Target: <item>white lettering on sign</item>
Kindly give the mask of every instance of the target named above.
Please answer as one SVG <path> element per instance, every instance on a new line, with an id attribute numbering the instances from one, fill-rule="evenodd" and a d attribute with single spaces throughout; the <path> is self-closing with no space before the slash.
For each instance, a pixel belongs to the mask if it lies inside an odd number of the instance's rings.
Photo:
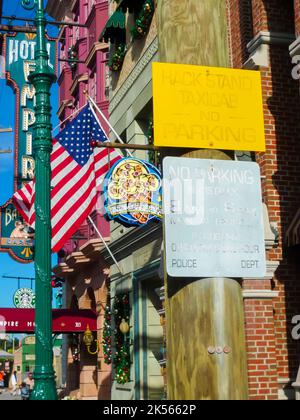
<path id="1" fill-rule="evenodd" d="M 31 157 L 32 153 L 32 131 L 29 130 L 33 128 L 36 121 L 35 111 L 32 109 L 35 105 L 36 101 L 35 93 L 36 93 L 34 86 L 26 83 L 21 90 L 22 121 L 22 129 L 26 135 L 26 152 L 27 156 L 22 156 L 22 179 L 34 179 L 35 164 L 35 160 Z M 28 78 L 31 73 L 35 70 L 34 62 L 30 61 L 24 61 L 23 69 L 24 73 L 24 78 L 27 83 L 29 82 Z M 28 104 L 29 100 L 32 108 L 28 108 Z"/>
<path id="2" fill-rule="evenodd" d="M 9 39 L 9 66 L 17 62 L 21 59 L 22 60 L 35 60 L 35 51 L 37 43 L 35 41 L 25 40 L 21 41 L 13 39 Z M 47 51 L 50 58 L 51 51 L 51 44 L 47 42 Z M 48 63 L 49 67 L 54 68 L 54 66 L 49 59 Z"/>
<path id="3" fill-rule="evenodd" d="M 27 99 L 33 100 L 35 97 L 35 93 L 36 93 L 35 89 L 33 85 L 24 85 L 22 89 L 21 96 L 21 105 L 22 107 L 26 107 L 27 103 Z"/>
<path id="4" fill-rule="evenodd" d="M 6 227 L 10 224 L 17 219 L 18 215 L 17 211 L 16 209 L 12 209 L 8 207 L 5 210 L 5 225 Z"/>
<path id="5" fill-rule="evenodd" d="M 7 327 L 19 327 L 19 321 L 7 321 L 0 318 L 0 327 L 6 328 Z"/>
<path id="6" fill-rule="evenodd" d="M 29 79 L 28 78 L 30 74 L 34 72 L 35 68 L 35 62 L 33 61 L 24 61 L 23 65 L 24 71 L 24 77 L 26 82 L 29 83 Z"/>

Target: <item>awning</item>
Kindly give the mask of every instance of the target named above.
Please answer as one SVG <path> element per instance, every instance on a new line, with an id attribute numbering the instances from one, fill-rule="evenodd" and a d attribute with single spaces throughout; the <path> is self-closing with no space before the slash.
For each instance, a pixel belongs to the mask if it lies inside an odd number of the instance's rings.
<path id="1" fill-rule="evenodd" d="M 0 358 L 1 360 L 6 359 L 14 359 L 14 356 L 11 354 L 7 352 L 0 350 Z"/>
<path id="2" fill-rule="evenodd" d="M 110 39 L 110 42 L 115 42 L 116 40 L 121 42 L 125 42 L 126 34 L 125 25 L 126 27 L 125 14 L 120 10 L 115 11 L 110 17 L 103 30 L 99 38 L 99 42 L 103 41 L 108 42 Z"/>
<path id="3" fill-rule="evenodd" d="M 300 207 L 297 212 L 289 226 L 286 233 L 286 244 L 289 246 L 293 246 L 300 245 Z"/>
<path id="4" fill-rule="evenodd" d="M 125 13 L 127 12 L 127 10 L 131 13 L 140 9 L 143 3 L 143 1 L 141 0 L 119 0 L 117 10 L 120 10 Z"/>
<path id="5" fill-rule="evenodd" d="M 82 310 L 74 311 L 61 309 L 63 310 L 52 310 L 53 333 L 65 334 L 70 333 L 84 333 L 89 325 L 90 331 L 97 331 L 97 314 L 90 310 Z M 35 309 L 20 309 L 0 308 L 0 332 L 11 333 L 34 333 L 35 327 L 34 329 Z"/>

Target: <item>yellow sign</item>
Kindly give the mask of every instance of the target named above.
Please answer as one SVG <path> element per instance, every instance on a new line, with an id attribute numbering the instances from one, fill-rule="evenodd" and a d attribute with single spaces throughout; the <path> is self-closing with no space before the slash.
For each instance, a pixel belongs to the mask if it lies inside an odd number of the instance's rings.
<path id="1" fill-rule="evenodd" d="M 155 146 L 164 147 L 207 148 L 229 150 L 265 151 L 265 139 L 261 79 L 260 72 L 244 70 L 160 63 L 153 63 L 154 133 Z"/>

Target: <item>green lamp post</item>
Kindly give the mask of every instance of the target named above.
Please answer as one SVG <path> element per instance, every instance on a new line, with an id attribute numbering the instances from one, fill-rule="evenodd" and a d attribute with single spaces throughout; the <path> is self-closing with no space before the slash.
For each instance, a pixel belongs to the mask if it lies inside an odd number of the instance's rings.
<path id="1" fill-rule="evenodd" d="M 35 59 L 36 65 L 35 71 L 31 74 L 30 79 L 36 90 L 36 120 L 34 132 L 33 148 L 36 166 L 36 181 L 35 185 L 36 191 L 35 206 L 36 220 L 35 243 L 36 300 L 35 322 L 36 346 L 36 366 L 34 374 L 35 385 L 31 398 L 33 400 L 57 400 L 57 395 L 55 381 L 55 375 L 53 366 L 52 331 L 52 299 L 51 276 L 51 224 L 50 201 L 50 185 L 51 179 L 50 156 L 52 150 L 50 89 L 52 84 L 56 81 L 56 77 L 48 65 L 49 59 L 46 46 L 45 28 L 46 24 L 43 0 L 22 0 L 22 6 L 28 10 L 36 9 L 36 20 L 37 42 Z"/>

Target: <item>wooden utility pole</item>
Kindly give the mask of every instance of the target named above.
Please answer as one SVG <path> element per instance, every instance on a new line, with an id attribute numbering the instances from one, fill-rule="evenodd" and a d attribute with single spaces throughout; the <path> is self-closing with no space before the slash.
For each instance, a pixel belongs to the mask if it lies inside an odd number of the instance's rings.
<path id="1" fill-rule="evenodd" d="M 168 400 L 239 400 L 248 398 L 248 388 L 242 288 L 238 279 L 220 278 L 193 279 L 169 278 L 165 274 L 167 338 L 167 368 Z M 229 67 L 228 32 L 226 14 L 226 2 L 222 0 L 201 1 L 197 0 L 159 0 L 158 5 L 158 21 L 159 57 L 161 62 L 222 67 Z M 178 154 L 188 158 L 219 159 L 227 160 L 233 158 L 233 153 L 214 150 L 174 149 L 167 154 Z M 228 351 L 211 352 L 211 348 L 227 349 Z"/>

